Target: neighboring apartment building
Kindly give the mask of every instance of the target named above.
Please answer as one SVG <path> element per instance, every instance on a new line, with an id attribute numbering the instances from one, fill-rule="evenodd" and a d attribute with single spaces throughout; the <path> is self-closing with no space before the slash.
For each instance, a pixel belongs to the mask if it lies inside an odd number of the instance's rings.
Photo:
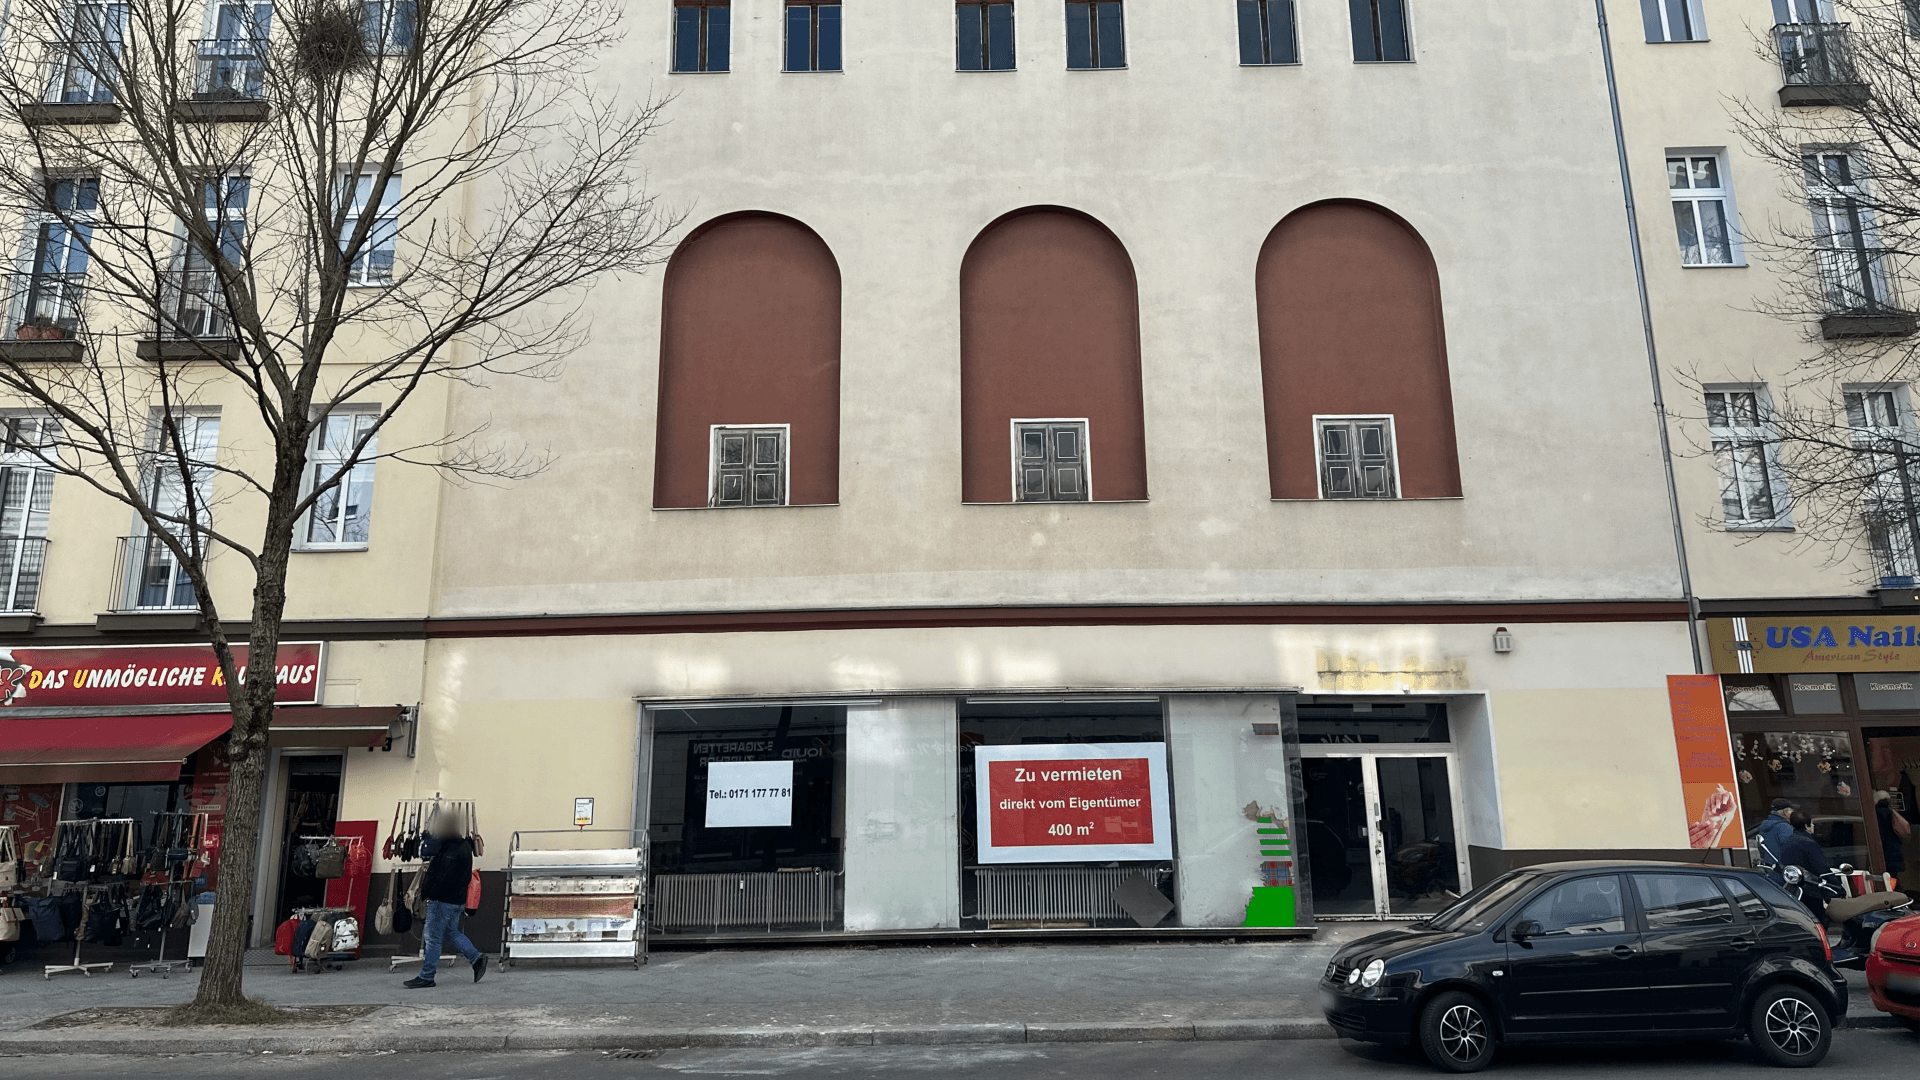
<path id="1" fill-rule="evenodd" d="M 1838 385 L 1808 364 L 1831 342 L 1913 334 L 1912 289 L 1877 247 L 1870 215 L 1861 212 L 1846 146 L 1807 146 L 1804 167 L 1790 174 L 1757 156 L 1734 122 L 1735 103 L 1745 103 L 1764 126 L 1790 111 L 1841 108 L 1861 92 L 1851 62 L 1861 34 L 1824 0 L 1647 0 L 1639 10 L 1615 0 L 1608 7 L 1655 334 L 1664 365 L 1687 547 L 1709 647 L 1708 669 L 1725 675 L 1742 803 L 1750 822 L 1778 796 L 1795 800 L 1810 813 L 1831 860 L 1880 871 L 1890 866 L 1872 801 L 1879 790 L 1913 817 L 1915 780 L 1920 773 L 1920 650 L 1910 643 L 1920 607 L 1905 516 L 1858 501 L 1862 542 L 1850 548 L 1803 537 L 1808 508 L 1795 506 L 1772 416 L 1783 394 L 1838 402 L 1862 447 L 1887 434 L 1913 438 L 1911 388 L 1880 382 Z M 1809 283 L 1791 276 L 1801 260 L 1778 249 L 1781 235 L 1820 232 L 1821 310 L 1793 319 L 1764 312 L 1800 303 Z"/>
<path id="2" fill-rule="evenodd" d="M 390 822 L 397 799 L 439 794 L 478 802 L 492 892 L 513 830 L 632 827 L 651 852 L 655 931 L 686 937 L 1155 926 L 1213 931 L 1426 912 L 1514 864 L 1606 853 L 1699 859 L 1690 849 L 1665 677 L 1693 669 L 1594 8 L 1585 0 L 1527 4 L 1524 16 L 1463 0 L 645 1 L 600 77 L 629 94 L 674 97 L 646 163 L 661 199 L 687 213 L 683 240 L 659 274 L 604 283 L 587 300 L 595 334 L 554 381 L 451 391 L 443 421 L 423 402 L 419 430 L 488 430 L 552 454 L 545 473 L 517 484 L 450 486 L 388 462 L 374 468 L 366 543 L 297 555 L 290 640 L 329 643 L 317 705 L 419 704 L 389 747 L 278 756 L 271 798 L 289 810 L 327 796 L 338 820 Z M 20 541 L 44 539 L 45 575 L 32 597 L 16 590 L 12 648 L 188 641 L 189 627 L 105 594 L 121 517 L 72 485 L 6 487 Z M 1066 815 L 1037 827 L 1019 813 L 1058 800 Z M 258 934 L 286 904 L 262 895 Z M 1658 146 L 1727 143 L 1700 133 Z"/>

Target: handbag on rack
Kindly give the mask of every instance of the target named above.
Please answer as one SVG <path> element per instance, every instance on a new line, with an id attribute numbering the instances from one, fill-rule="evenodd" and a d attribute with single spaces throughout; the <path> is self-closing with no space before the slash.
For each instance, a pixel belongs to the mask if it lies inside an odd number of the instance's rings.
<path id="1" fill-rule="evenodd" d="M 20 926 L 29 919 L 28 912 L 23 908 L 8 906 L 0 906 L 0 942 L 20 941 L 21 933 Z"/>
<path id="2" fill-rule="evenodd" d="M 303 954 L 307 959 L 314 960 L 322 959 L 332 951 L 332 945 L 334 928 L 332 923 L 324 919 L 316 919 Z"/>
<path id="3" fill-rule="evenodd" d="M 347 849 L 335 841 L 329 841 L 313 854 L 313 876 L 323 879 L 337 879 L 344 876 L 347 853 Z"/>
<path id="4" fill-rule="evenodd" d="M 389 889 L 385 898 L 376 910 L 373 923 L 374 932 L 383 935 L 395 933 L 395 920 L 396 898 L 400 873 L 396 870 L 389 875 Z"/>
<path id="5" fill-rule="evenodd" d="M 295 876 L 316 877 L 316 865 L 317 847 L 309 843 L 302 843 L 294 848 L 289 858 L 289 872 Z"/>
<path id="6" fill-rule="evenodd" d="M 0 891 L 19 887 L 20 879 L 20 859 L 15 830 L 9 827 L 0 827 Z"/>
<path id="7" fill-rule="evenodd" d="M 330 949 L 334 952 L 355 952 L 361 947 L 359 923 L 357 919 L 350 915 L 343 915 L 334 922 Z"/>
<path id="8" fill-rule="evenodd" d="M 139 829 L 136 823 L 129 822 L 122 827 L 124 831 L 121 839 L 119 856 L 114 865 L 114 873 L 121 876 L 133 876 L 141 873 L 141 858 L 139 852 Z"/>
<path id="9" fill-rule="evenodd" d="M 415 919 L 424 919 L 425 915 L 424 878 L 427 871 L 423 868 L 415 873 L 405 893 L 405 905 Z"/>

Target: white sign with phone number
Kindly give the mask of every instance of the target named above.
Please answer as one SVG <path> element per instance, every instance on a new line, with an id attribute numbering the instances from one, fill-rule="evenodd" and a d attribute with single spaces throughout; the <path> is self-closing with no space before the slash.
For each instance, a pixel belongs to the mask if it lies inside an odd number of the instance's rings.
<path id="1" fill-rule="evenodd" d="M 713 762 L 708 765 L 706 816 L 706 828 L 790 827 L 792 814 L 793 761 Z"/>

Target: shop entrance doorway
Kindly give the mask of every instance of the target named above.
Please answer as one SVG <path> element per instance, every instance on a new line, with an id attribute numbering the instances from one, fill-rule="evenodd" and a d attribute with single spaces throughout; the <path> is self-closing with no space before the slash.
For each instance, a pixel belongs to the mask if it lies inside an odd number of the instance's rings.
<path id="1" fill-rule="evenodd" d="M 1424 750 L 1360 752 L 1329 747 L 1302 747 L 1306 816 L 1305 829 L 1315 917 L 1324 918 L 1415 918 L 1436 912 L 1465 891 L 1468 875 L 1465 846 L 1459 841 L 1457 823 L 1461 818 L 1455 755 Z"/>
<path id="2" fill-rule="evenodd" d="M 279 876 L 276 907 L 269 927 L 278 926 L 296 908 L 324 905 L 328 880 L 316 877 L 311 859 L 298 857 L 302 850 L 317 846 L 307 838 L 332 836 L 338 823 L 341 786 L 344 759 L 339 753 L 284 756 L 284 804 L 280 815 L 281 831 L 278 847 Z"/>

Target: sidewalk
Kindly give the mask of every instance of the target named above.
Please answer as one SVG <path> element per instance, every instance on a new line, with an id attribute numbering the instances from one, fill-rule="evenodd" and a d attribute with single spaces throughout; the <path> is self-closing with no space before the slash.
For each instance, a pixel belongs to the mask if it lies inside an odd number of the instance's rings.
<path id="1" fill-rule="evenodd" d="M 365 960 L 342 972 L 292 975 L 283 966 L 248 968 L 247 993 L 279 1006 L 372 1006 L 358 1018 L 324 1017 L 323 1022 L 272 1028 L 173 1029 L 145 1027 L 138 1019 L 76 1012 L 173 1005 L 192 999 L 198 974 L 128 978 L 123 969 L 90 978 L 70 974 L 44 980 L 38 967 L 16 964 L 0 980 L 0 1054 L 605 1049 L 709 1046 L 927 1044 L 1224 1039 L 1331 1038 L 1314 998 L 1317 981 L 1338 944 L 1373 931 L 1373 926 L 1325 928 L 1313 942 L 1236 944 L 1178 943 L 865 947 L 655 953 L 646 968 L 566 967 L 528 962 L 474 984 L 464 963 L 443 966 L 436 989 L 403 990 L 410 969 L 388 973 L 385 959 Z M 1875 1017 L 1859 985 L 1852 1012 L 1860 1019 Z"/>

